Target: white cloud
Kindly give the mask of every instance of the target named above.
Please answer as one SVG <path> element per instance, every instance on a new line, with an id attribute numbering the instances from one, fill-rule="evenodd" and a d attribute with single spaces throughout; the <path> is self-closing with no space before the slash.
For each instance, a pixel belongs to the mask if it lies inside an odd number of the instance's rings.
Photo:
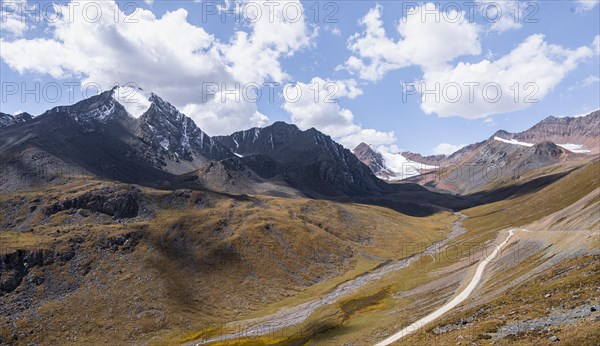
<path id="1" fill-rule="evenodd" d="M 448 66 L 438 69 L 425 69 L 423 82 L 428 90 L 438 89 L 434 94 L 423 94 L 421 107 L 426 114 L 435 113 L 442 117 L 457 116 L 473 119 L 486 117 L 490 115 L 524 109 L 540 101 L 560 83 L 567 73 L 576 68 L 578 63 L 593 54 L 590 48 L 585 46 L 572 50 L 546 43 L 543 35 L 532 35 L 507 55 L 494 61 L 484 60 L 478 63 L 458 63 L 455 67 Z M 469 83 L 478 83 L 470 88 Z"/>
<path id="2" fill-rule="evenodd" d="M 466 146 L 463 144 L 459 145 L 455 145 L 446 143 L 442 143 L 434 147 L 432 151 L 434 155 L 446 155 L 448 156 Z"/>
<path id="3" fill-rule="evenodd" d="M 346 69 L 352 73 L 356 72 L 363 80 L 378 81 L 389 71 L 410 66 L 420 66 L 423 73 L 422 79 L 417 81 L 418 90 L 422 92 L 421 107 L 426 114 L 435 113 L 441 117 L 458 116 L 472 119 L 485 118 L 491 115 L 524 109 L 541 100 L 558 85 L 569 72 L 576 68 L 578 63 L 592 55 L 592 47 L 581 47 L 573 50 L 545 42 L 543 35 L 531 35 L 509 53 L 494 60 L 492 54 L 479 62 L 470 63 L 462 62 L 452 63 L 457 57 L 469 55 L 481 55 L 479 36 L 482 30 L 477 24 L 469 22 L 469 14 L 453 12 L 442 12 L 433 4 L 429 3 L 418 7 L 400 20 L 397 29 L 402 39 L 396 41 L 386 35 L 381 18 L 382 6 L 378 5 L 371 9 L 360 21 L 364 28 L 363 32 L 349 37 L 348 48 L 353 54 L 339 69 Z M 497 4 L 507 21 L 492 23 L 491 30 L 502 31 L 518 28 L 509 21 L 515 22 L 508 3 Z M 491 1 L 482 0 L 478 3 L 483 6 Z M 595 47 L 600 44 L 598 37 L 594 42 Z M 503 93 L 496 97 L 496 91 Z M 433 94 L 424 91 L 434 91 Z"/>
<path id="4" fill-rule="evenodd" d="M 354 114 L 348 109 L 342 108 L 336 101 L 341 98 L 353 98 L 363 93 L 354 80 L 325 80 L 319 77 L 315 77 L 308 83 L 287 84 L 283 94 L 285 102 L 283 107 L 290 115 L 292 122 L 304 130 L 313 127 L 329 135 L 347 148 L 352 149 L 362 142 L 367 142 L 373 145 L 388 145 L 396 141 L 394 132 L 382 132 L 371 129 L 364 129 L 354 121 Z"/>
<path id="5" fill-rule="evenodd" d="M 592 44 L 592 47 L 596 55 L 600 55 L 600 35 L 597 35 L 594 40 Z"/>
<path id="6" fill-rule="evenodd" d="M 485 20 L 490 23 L 490 29 L 501 33 L 509 30 L 520 29 L 522 26 L 521 22 L 523 14 L 528 6 L 530 6 L 531 2 L 508 1 L 486 0 L 478 0 L 478 5 L 479 4 Z"/>
<path id="7" fill-rule="evenodd" d="M 202 130 L 211 135 L 222 134 L 229 134 L 239 130 L 258 126 L 259 127 L 266 125 L 269 121 L 268 117 L 257 110 L 255 104 L 249 102 L 235 101 L 235 95 L 218 92 L 212 99 L 203 104 L 193 103 L 189 104 L 182 108 L 181 112 L 192 117 Z"/>
<path id="8" fill-rule="evenodd" d="M 26 22 L 21 19 L 20 15 L 12 13 L 0 13 L 0 16 L 2 16 L 2 27 L 4 32 L 7 32 L 17 37 L 21 37 L 25 32 L 28 28 Z"/>
<path id="9" fill-rule="evenodd" d="M 483 123 L 488 126 L 492 126 L 496 125 L 496 123 L 493 119 L 492 117 L 488 117 L 483 120 Z"/>
<path id="10" fill-rule="evenodd" d="M 568 88 L 568 91 L 573 91 L 578 89 L 585 88 L 600 82 L 600 78 L 594 75 L 590 75 L 584 79 L 580 81 L 576 84 Z"/>
<path id="11" fill-rule="evenodd" d="M 357 132 L 338 139 L 336 140 L 345 147 L 349 149 L 353 149 L 361 143 L 366 142 L 372 143 L 374 145 L 389 145 L 392 143 L 396 142 L 395 134 L 393 131 L 387 132 L 380 131 L 373 129 L 361 129 Z"/>
<path id="12" fill-rule="evenodd" d="M 583 12 L 592 10 L 594 7 L 600 3 L 600 0 L 576 0 L 577 4 L 577 11 L 579 12 Z"/>
<path id="13" fill-rule="evenodd" d="M 34 10 L 37 4 L 28 5 L 26 0 L 17 0 L 13 1 L 0 3 L 0 19 L 2 26 L 2 30 L 4 34 L 12 35 L 14 37 L 22 37 L 27 30 L 29 30 L 30 26 L 28 22 L 30 14 L 28 10 Z M 25 8 L 27 11 L 23 11 Z"/>
<path id="14" fill-rule="evenodd" d="M 361 79 L 373 81 L 380 80 L 387 72 L 412 65 L 431 66 L 438 66 L 463 55 L 478 55 L 482 51 L 478 37 L 479 27 L 467 20 L 468 16 L 463 12 L 459 13 L 455 11 L 445 12 L 440 12 L 433 3 L 428 3 L 418 7 L 410 14 L 400 20 L 397 29 L 401 39 L 395 41 L 387 36 L 381 18 L 383 8 L 379 4 L 373 8 L 359 22 L 365 28 L 362 34 L 356 33 L 348 39 L 348 48 L 354 53 L 345 63 L 337 68 L 358 73 Z"/>
<path id="15" fill-rule="evenodd" d="M 278 59 L 283 56 L 291 56 L 295 52 L 311 45 L 311 39 L 318 35 L 316 30 L 310 31 L 303 19 L 294 21 L 286 16 L 293 16 L 294 11 L 290 10 L 283 11 L 283 9 L 290 5 L 301 8 L 299 1 L 289 1 L 277 2 L 276 6 L 271 6 L 263 2 L 252 2 L 252 6 L 243 7 L 242 13 L 250 18 L 261 18 L 257 20 L 251 20 L 250 26 L 252 30 L 250 34 L 239 30 L 228 44 L 218 44 L 218 48 L 222 53 L 228 64 L 229 71 L 243 82 L 255 82 L 261 84 L 266 77 L 275 82 L 281 82 L 290 78 L 282 69 Z M 254 6 L 261 4 L 260 11 Z"/>
<path id="16" fill-rule="evenodd" d="M 47 74 L 55 78 L 80 77 L 83 83 L 97 83 L 104 90 L 118 84 L 135 83 L 146 90 L 154 92 L 181 109 L 186 109 L 192 118 L 211 135 L 228 133 L 232 125 L 226 123 L 225 118 L 238 126 L 237 130 L 254 125 L 264 120 L 264 116 L 258 116 L 257 105 L 242 98 L 240 104 L 231 104 L 230 98 L 225 98 L 227 104 L 217 104 L 222 99 L 218 96 L 206 102 L 206 83 L 226 83 L 230 89 L 238 82 L 242 84 L 250 82 L 260 84 L 267 80 L 284 81 L 289 77 L 279 63 L 279 58 L 291 56 L 297 51 L 309 46 L 313 37 L 304 21 L 288 22 L 281 14 L 282 4 L 274 7 L 273 21 L 266 7 L 262 9 L 263 15 L 259 20 L 249 21 L 248 31 L 237 31 L 229 42 L 221 42 L 203 28 L 188 22 L 188 12 L 184 9 L 167 12 L 158 19 L 150 10 L 138 9 L 135 16 L 137 23 L 114 21 L 114 15 L 101 16 L 98 22 L 93 23 L 82 18 L 83 11 L 74 11 L 64 8 L 61 13 L 74 13 L 75 17 L 48 24 L 47 30 L 52 38 L 19 39 L 10 41 L 3 40 L 0 56 L 7 65 L 21 73 L 29 72 Z M 114 1 L 94 2 L 102 8 L 102 13 L 114 13 Z M 80 9 L 83 4 L 76 0 L 75 5 Z M 292 1 L 297 7 L 302 5 L 297 1 Z M 124 13 L 120 13 L 120 18 L 125 18 Z"/>
<path id="17" fill-rule="evenodd" d="M 587 77 L 582 81 L 582 85 L 585 87 L 592 85 L 596 83 L 600 82 L 600 78 L 597 76 L 591 75 Z"/>

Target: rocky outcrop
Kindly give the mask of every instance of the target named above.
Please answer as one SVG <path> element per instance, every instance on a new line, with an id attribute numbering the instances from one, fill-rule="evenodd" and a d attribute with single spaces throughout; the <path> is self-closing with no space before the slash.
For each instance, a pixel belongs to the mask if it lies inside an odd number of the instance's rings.
<path id="1" fill-rule="evenodd" d="M 46 208 L 45 215 L 52 215 L 65 210 L 81 209 L 104 214 L 111 216 L 116 219 L 131 218 L 138 216 L 139 208 L 138 199 L 142 195 L 137 188 L 131 186 L 125 189 L 119 190 L 111 187 L 99 189 L 84 193 L 76 197 L 70 198 L 54 204 Z"/>
<path id="2" fill-rule="evenodd" d="M 536 158 L 538 158 L 542 160 L 546 160 L 550 161 L 559 159 L 561 155 L 565 154 L 565 150 L 554 143 L 547 141 L 534 145 L 531 150 L 531 155 Z"/>
<path id="3" fill-rule="evenodd" d="M 141 238 L 141 234 L 138 232 L 131 232 L 112 237 L 102 238 L 97 242 L 98 248 L 106 250 L 109 249 L 113 251 L 121 250 L 125 251 L 129 251 L 133 249 L 139 242 Z"/>
<path id="4" fill-rule="evenodd" d="M 0 296 L 6 295 L 14 291 L 25 282 L 28 285 L 38 286 L 43 284 L 46 279 L 40 270 L 35 271 L 34 268 L 56 265 L 62 266 L 71 261 L 78 255 L 80 260 L 73 264 L 76 272 L 85 276 L 90 269 L 89 264 L 80 258 L 85 258 L 86 254 L 81 245 L 87 240 L 83 237 L 75 237 L 69 239 L 66 246 L 59 250 L 55 249 L 37 250 L 33 251 L 29 250 L 18 250 L 12 253 L 0 254 Z M 99 238 L 97 241 L 97 249 L 102 250 L 129 252 L 135 248 L 142 238 L 142 233 L 137 231 L 111 236 Z"/>
<path id="5" fill-rule="evenodd" d="M 19 250 L 15 252 L 6 254 L 0 254 L 0 297 L 14 291 L 22 283 L 23 279 L 27 276 L 31 269 L 37 266 L 49 265 L 55 263 L 65 263 L 72 259 L 75 255 L 74 251 L 59 252 Z M 37 285 L 44 283 L 44 277 L 35 277 L 31 280 Z"/>

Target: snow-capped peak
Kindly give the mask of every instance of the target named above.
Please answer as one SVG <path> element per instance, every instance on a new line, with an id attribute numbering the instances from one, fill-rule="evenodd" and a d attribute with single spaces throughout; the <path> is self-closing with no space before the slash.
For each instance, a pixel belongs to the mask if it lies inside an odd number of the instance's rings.
<path id="1" fill-rule="evenodd" d="M 150 107 L 152 103 L 150 100 L 151 94 L 145 92 L 143 89 L 131 86 L 124 86 L 120 87 L 117 87 L 113 89 L 112 97 L 120 104 L 121 104 L 132 117 L 138 118 L 146 112 Z"/>
<path id="2" fill-rule="evenodd" d="M 425 164 L 413 161 L 407 158 L 400 153 L 391 150 L 385 146 L 377 147 L 362 143 L 354 152 L 357 157 L 370 168 L 378 178 L 389 181 L 397 181 L 409 178 L 418 175 L 427 170 L 437 169 L 438 167 Z"/>
<path id="3" fill-rule="evenodd" d="M 396 181 L 405 179 L 414 176 L 419 175 L 422 170 L 434 169 L 438 167 L 412 161 L 403 156 L 401 153 L 394 153 L 389 151 L 384 148 L 375 149 L 382 155 L 385 166 L 390 174 L 383 176 L 377 176 L 380 178 L 390 181 Z"/>

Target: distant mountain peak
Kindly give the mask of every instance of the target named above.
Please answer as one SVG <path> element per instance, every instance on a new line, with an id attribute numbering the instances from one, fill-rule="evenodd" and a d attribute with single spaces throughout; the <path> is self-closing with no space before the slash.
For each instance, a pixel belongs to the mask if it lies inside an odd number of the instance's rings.
<path id="1" fill-rule="evenodd" d="M 8 114 L 0 112 L 0 128 L 3 128 L 14 125 L 27 122 L 33 119 L 33 118 L 29 113 L 25 112 L 20 113 L 15 115 Z"/>
<path id="2" fill-rule="evenodd" d="M 155 93 L 150 93 L 149 99 L 150 105 L 145 113 L 139 117 L 140 123 L 136 135 L 148 143 L 152 143 L 156 150 L 161 151 L 166 155 L 173 156 L 174 160 L 182 159 L 188 161 L 193 161 L 199 154 L 204 162 L 207 159 L 225 159 L 233 156 L 232 152 L 217 142 L 211 137 L 206 134 L 197 126 L 193 120 L 177 110 L 172 104 L 164 100 Z"/>
<path id="3" fill-rule="evenodd" d="M 299 131 L 301 130 L 294 124 L 287 123 L 283 121 L 277 121 L 266 127 L 264 128 L 276 128 L 283 129 L 281 128 L 289 129 L 293 129 Z"/>
<path id="4" fill-rule="evenodd" d="M 496 131 L 491 137 L 491 138 L 496 137 L 500 137 L 505 138 L 510 136 L 510 133 L 507 131 L 501 129 L 501 130 Z"/>
<path id="5" fill-rule="evenodd" d="M 561 117 L 549 116 L 525 131 L 517 133 L 508 133 L 500 137 L 508 139 L 513 139 L 534 144 L 546 141 L 551 141 L 562 147 L 571 148 L 578 152 L 589 152 L 593 154 L 600 154 L 600 111 L 595 111 L 585 116 L 575 117 Z"/>
<path id="6" fill-rule="evenodd" d="M 253 128 L 248 130 L 236 132 L 228 136 L 218 136 L 214 139 L 242 157 L 247 162 L 257 155 L 267 157 L 274 166 L 268 170 L 271 174 L 287 181 L 293 186 L 300 186 L 303 190 L 322 195 L 337 195 L 346 193 L 352 195 L 365 195 L 369 193 L 379 193 L 385 190 L 385 184 L 376 178 L 373 173 L 348 150 L 336 142 L 330 137 L 313 128 L 302 131 L 296 125 L 283 122 L 276 122 L 263 128 Z M 257 171 L 264 170 L 270 167 L 255 167 Z"/>
<path id="7" fill-rule="evenodd" d="M 421 155 L 415 154 L 411 156 L 404 153 L 393 153 L 378 150 L 372 146 L 363 142 L 356 147 L 353 151 L 354 155 L 363 163 L 371 169 L 378 178 L 389 181 L 396 181 L 405 179 L 419 174 L 423 171 L 434 169 L 436 167 L 428 163 L 422 162 L 425 160 Z M 416 157 L 424 160 L 422 161 L 416 161 L 412 159 Z"/>
<path id="8" fill-rule="evenodd" d="M 357 147 L 352 150 L 355 151 L 360 150 L 358 151 L 367 150 L 371 150 L 371 146 L 368 144 L 364 142 L 361 142 Z"/>
<path id="9" fill-rule="evenodd" d="M 84 132 L 93 132 L 101 130 L 106 124 L 115 119 L 125 119 L 131 117 L 127 111 L 113 96 L 113 90 L 111 89 L 78 102 L 72 105 L 64 106 L 58 106 L 53 108 L 44 114 L 56 114 L 63 113 L 67 115 L 78 123 L 84 128 Z"/>

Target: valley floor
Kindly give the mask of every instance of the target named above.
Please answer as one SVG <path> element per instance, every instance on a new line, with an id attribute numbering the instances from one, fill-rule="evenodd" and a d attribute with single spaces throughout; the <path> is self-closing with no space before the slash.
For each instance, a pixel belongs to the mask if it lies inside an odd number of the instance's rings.
<path id="1" fill-rule="evenodd" d="M 595 345 L 600 342 L 600 246 L 600 191 L 593 175 L 599 170 L 597 163 L 579 171 L 575 175 L 532 194 L 475 208 L 465 211 L 467 232 L 434 253 L 423 251 L 430 256 L 414 256 L 408 265 L 364 285 L 328 306 L 312 312 L 300 326 L 280 330 L 281 326 L 271 326 L 272 330 L 251 329 L 252 320 L 236 324 L 239 332 L 229 335 L 226 330 L 207 344 L 221 345 L 266 344 L 396 345 L 463 344 L 512 344 L 537 345 L 546 343 Z M 539 216 L 532 210 L 538 201 L 552 201 L 537 209 Z M 509 217 L 513 209 L 523 211 L 519 217 Z M 503 227 L 522 225 L 523 229 L 514 230 Z"/>
<path id="2" fill-rule="evenodd" d="M 334 345 L 423 345 L 560 344 L 596 345 L 600 343 L 600 186 L 598 179 L 600 163 L 594 162 L 534 191 L 464 210 L 460 213 L 441 212 L 425 217 L 411 217 L 382 207 L 296 198 L 230 195 L 186 190 L 166 191 L 102 181 L 76 181 L 65 187 L 0 195 L 1 246 L 0 344 L 81 344 Z M 406 328 L 423 319 L 427 322 L 406 334 Z"/>

